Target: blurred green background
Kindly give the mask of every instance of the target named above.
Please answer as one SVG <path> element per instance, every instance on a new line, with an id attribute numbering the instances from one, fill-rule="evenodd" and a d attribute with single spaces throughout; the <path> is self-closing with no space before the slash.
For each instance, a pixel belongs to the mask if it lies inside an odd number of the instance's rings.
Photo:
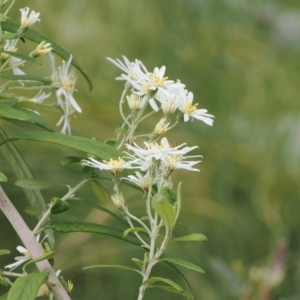
<path id="1" fill-rule="evenodd" d="M 90 93 L 83 78 L 79 75 L 78 90 L 75 96 L 84 112 L 71 122 L 73 135 L 97 138 L 101 141 L 114 137 L 114 128 L 120 124 L 117 107 L 124 83 L 114 81 L 121 72 L 104 58 L 120 58 L 123 54 L 131 60 L 140 59 L 149 70 L 165 65 L 169 79 L 180 79 L 194 95 L 194 100 L 216 117 L 212 128 L 196 120 L 188 124 L 181 124 L 168 136 L 171 142 L 199 146 L 199 153 L 204 156 L 200 173 L 178 172 L 176 182 L 183 181 L 183 208 L 180 220 L 186 227 L 176 229 L 175 236 L 198 232 L 208 236 L 208 243 L 190 243 L 170 246 L 167 255 L 189 260 L 205 269 L 205 276 L 183 269 L 191 284 L 194 295 L 201 300 L 300 299 L 300 216 L 300 99 L 299 92 L 300 70 L 300 2 L 295 0 L 268 1 L 242 0 L 169 0 L 160 1 L 122 0 L 90 1 L 68 0 L 30 0 L 17 2 L 13 14 L 18 21 L 20 8 L 27 6 L 41 13 L 41 21 L 33 27 L 57 42 L 71 53 L 92 78 L 94 89 Z M 55 267 L 62 269 L 62 274 L 75 283 L 72 299 L 136 299 L 141 279 L 137 275 L 120 271 L 101 269 L 90 271 L 80 271 L 83 266 L 112 263 L 133 264 L 130 260 L 133 256 L 141 258 L 143 254 L 141 250 L 111 238 L 86 234 L 57 235 Z M 76 151 L 44 144 L 18 141 L 16 145 L 22 152 L 36 178 L 75 184 L 82 178 L 78 166 L 61 167 L 59 160 L 68 155 L 79 155 Z M 67 214 L 68 218 L 95 222 L 120 228 L 109 216 L 76 202 Z M 0 232 L 1 248 L 15 249 L 20 243 L 2 213 L 0 220 Z M 8 195 L 21 210 L 27 205 L 23 192 L 12 184 L 15 179 L 11 174 L 9 183 L 2 185 Z M 162 291 L 148 290 L 144 299 L 180 299 L 184 298 Z M 155 268 L 154 274 L 166 275 L 182 285 L 181 278 L 166 266 Z M 52 189 L 43 193 L 46 200 L 64 195 L 65 190 Z M 132 209 L 139 213 L 142 204 L 136 194 L 131 194 Z M 13 250 L 10 256 L 1 257 L 1 266 L 12 261 L 17 252 Z M 95 197 L 88 187 L 79 192 L 82 197 Z M 10 176 L 8 167 L 0 156 L 1 170 Z M 0 125 L 9 131 L 19 130 L 1 120 Z M 150 122 L 144 125 L 144 129 L 150 131 L 154 125 Z M 48 115 L 55 125 L 57 116 Z M 25 216 L 32 227 L 35 221 Z M 109 203 L 109 209 L 116 209 Z M 6 290 L 0 287 L 1 294 Z"/>

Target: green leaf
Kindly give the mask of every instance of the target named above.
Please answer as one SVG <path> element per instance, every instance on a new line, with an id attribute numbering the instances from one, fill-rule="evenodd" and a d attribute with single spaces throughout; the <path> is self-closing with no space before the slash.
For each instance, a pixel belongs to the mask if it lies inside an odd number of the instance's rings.
<path id="1" fill-rule="evenodd" d="M 32 122 L 44 128 L 49 131 L 54 131 L 54 129 L 52 125 L 47 121 L 39 115 L 35 113 L 32 111 L 26 109 L 14 107 L 12 107 L 9 105 L 5 105 L 0 102 L 0 117 L 7 119 L 18 120 L 28 122 Z"/>
<path id="2" fill-rule="evenodd" d="M 81 137 L 65 135 L 64 134 L 45 132 L 36 132 L 32 134 L 23 134 L 13 135 L 4 140 L 0 141 L 0 145 L 3 143 L 10 141 L 14 141 L 19 139 L 35 141 L 42 142 L 48 142 L 64 146 L 81 151 L 95 155 L 100 158 L 105 160 L 109 160 L 111 158 L 117 158 L 123 154 L 115 148 L 103 143 L 90 139 Z"/>
<path id="3" fill-rule="evenodd" d="M 36 111 L 44 111 L 54 113 L 61 113 L 62 111 L 59 106 L 55 105 L 50 105 L 38 103 L 31 101 L 23 100 L 16 103 L 16 106 L 19 107 L 30 109 Z"/>
<path id="4" fill-rule="evenodd" d="M 7 300 L 31 300 L 35 299 L 38 292 L 39 288 L 47 278 L 48 276 L 48 272 L 43 272 L 39 273 L 35 273 L 20 277 L 16 280 L 9 291 L 8 295 Z"/>
<path id="5" fill-rule="evenodd" d="M 177 187 L 177 196 L 176 198 L 177 200 L 174 207 L 175 207 L 176 215 L 176 222 L 178 218 L 180 213 L 181 207 L 181 190 L 182 182 L 180 182 Z"/>
<path id="6" fill-rule="evenodd" d="M 15 106 L 18 100 L 19 99 L 1 99 L 0 102 L 1 105 L 5 105 L 13 107 L 14 106 Z"/>
<path id="7" fill-rule="evenodd" d="M 6 80 L 21 81 L 29 81 L 40 82 L 46 85 L 50 85 L 52 82 L 50 79 L 34 75 L 30 75 L 27 74 L 23 75 L 2 75 L 1 74 L 0 79 Z"/>
<path id="8" fill-rule="evenodd" d="M 130 259 L 141 269 L 144 269 L 145 265 L 144 262 L 139 259 L 135 258 Z"/>
<path id="9" fill-rule="evenodd" d="M 0 297 L 0 300 L 7 300 L 8 294 L 8 293 L 5 294 Z"/>
<path id="10" fill-rule="evenodd" d="M 176 264 L 193 270 L 198 272 L 202 274 L 206 273 L 205 272 L 203 269 L 192 263 L 181 259 L 169 258 L 162 258 L 158 260 L 160 261 L 164 261 Z"/>
<path id="11" fill-rule="evenodd" d="M 93 265 L 95 266 L 91 266 L 82 268 L 82 270 L 84 270 L 96 268 L 115 268 L 119 269 L 128 270 L 136 272 L 137 272 L 139 271 L 135 269 L 127 266 L 125 265 Z"/>
<path id="12" fill-rule="evenodd" d="M 62 213 L 69 210 L 70 209 L 70 205 L 67 201 L 63 201 L 60 199 L 56 197 L 55 197 L 51 199 L 51 205 L 52 203 L 51 209 L 51 213 L 53 214 L 57 214 Z"/>
<path id="13" fill-rule="evenodd" d="M 97 203 L 93 201 L 86 199 L 79 198 L 79 200 L 99 210 L 105 212 L 109 214 L 118 220 L 127 225 L 129 224 L 125 221 L 124 222 L 124 218 L 116 214 L 109 210 Z"/>
<path id="14" fill-rule="evenodd" d="M 42 261 L 46 259 L 51 259 L 55 255 L 55 251 L 52 251 L 48 252 L 41 256 L 35 259 L 32 259 L 25 263 L 22 268 L 24 274 L 25 273 L 27 272 L 25 271 L 28 265 Z"/>
<path id="15" fill-rule="evenodd" d="M 173 192 L 171 188 L 167 187 L 164 187 L 161 192 L 161 195 L 165 197 L 169 202 L 169 203 L 173 205 L 177 202 L 177 198 L 176 193 Z"/>
<path id="16" fill-rule="evenodd" d="M 168 230 L 172 230 L 175 224 L 175 211 L 174 207 L 170 204 L 166 197 L 165 197 L 161 195 L 157 194 L 152 197 L 152 206 L 153 208 L 158 214 L 162 220 L 165 226 Z"/>
<path id="17" fill-rule="evenodd" d="M 75 221 L 61 220 L 54 220 L 47 223 L 42 229 L 51 229 L 55 231 L 63 233 L 78 232 L 86 232 L 99 234 L 108 235 L 128 242 L 132 244 L 140 246 L 140 242 L 138 240 L 135 236 L 129 235 L 125 238 L 123 238 L 123 231 L 112 228 L 98 224 L 94 223 L 86 222 Z"/>
<path id="18" fill-rule="evenodd" d="M 14 174 L 18 179 L 27 178 L 34 178 L 29 168 L 21 155 L 13 143 L 8 143 L 1 146 L 0 151 L 2 156 L 9 164 Z M 25 195 L 30 205 L 38 208 L 42 210 L 42 211 L 46 211 L 48 207 L 47 207 L 44 199 L 40 191 L 34 191 L 26 189 L 23 189 Z M 55 242 L 53 233 L 50 229 L 46 232 L 47 236 L 47 240 L 49 241 L 51 247 L 53 248 Z M 6 139 L 7 137 L 4 131 L 0 127 L 0 138 Z"/>
<path id="19" fill-rule="evenodd" d="M 93 178 L 95 175 L 95 168 L 88 166 L 83 166 L 82 170 L 81 170 L 83 174 L 85 177 L 86 178 Z"/>
<path id="20" fill-rule="evenodd" d="M 156 282 L 163 282 L 168 284 L 177 290 L 181 292 L 184 290 L 178 285 L 178 284 L 171 280 L 166 278 L 158 277 L 152 277 L 147 280 L 143 282 L 143 285 L 151 285 Z"/>
<path id="21" fill-rule="evenodd" d="M 77 163 L 81 162 L 81 160 L 85 159 L 81 157 L 71 156 L 67 156 L 69 157 L 66 157 L 62 159 L 61 158 L 60 164 L 64 166 L 66 166 L 73 163 Z"/>
<path id="22" fill-rule="evenodd" d="M 115 139 L 109 139 L 105 141 L 105 144 L 107 144 L 113 147 L 117 147 L 117 140 Z"/>
<path id="23" fill-rule="evenodd" d="M 100 202 L 104 205 L 108 203 L 110 199 L 108 191 L 98 182 L 96 181 L 90 181 L 91 187 L 93 191 L 97 197 Z"/>
<path id="24" fill-rule="evenodd" d="M 22 60 L 31 62 L 36 63 L 41 65 L 41 63 L 32 57 L 30 56 L 15 52 L 9 51 L 2 51 L 0 52 L 5 53 L 11 56 L 16 57 Z"/>
<path id="25" fill-rule="evenodd" d="M 198 242 L 207 241 L 207 237 L 202 234 L 198 234 L 194 233 L 196 234 L 192 234 L 184 236 L 171 239 L 171 242 L 179 242 L 196 241 Z"/>
<path id="26" fill-rule="evenodd" d="M 143 227 L 135 227 L 133 228 L 129 228 L 124 231 L 123 236 L 125 239 L 126 237 L 129 233 L 136 232 L 141 232 L 139 231 L 146 232 L 147 234 L 147 230 Z"/>
<path id="27" fill-rule="evenodd" d="M 62 184 L 58 184 L 44 181 L 38 180 L 31 178 L 26 178 L 18 180 L 15 183 L 15 185 L 20 187 L 32 190 L 37 190 L 37 191 L 49 188 L 56 186 L 60 186 Z"/>
<path id="28" fill-rule="evenodd" d="M 37 43 L 41 43 L 43 41 L 47 41 L 45 42 L 51 43 L 52 51 L 58 55 L 62 58 L 67 61 L 69 59 L 70 55 L 69 53 L 57 44 L 50 39 L 42 35 L 33 29 L 29 28 L 24 32 L 22 33 L 22 37 Z M 13 23 L 11 20 L 7 19 L 5 22 L 1 22 L 1 26 L 4 31 L 12 32 L 13 33 L 17 33 L 19 28 L 19 26 Z M 83 75 L 87 82 L 89 86 L 89 89 L 92 90 L 93 86 L 89 78 L 74 58 L 72 60 L 72 65 L 76 67 L 81 74 Z"/>
<path id="29" fill-rule="evenodd" d="M 17 33 L 11 33 L 7 32 L 3 34 L 1 38 L 3 40 L 10 40 L 19 38 L 19 34 Z"/>
<path id="30" fill-rule="evenodd" d="M 186 297 L 193 300 L 194 299 L 195 299 L 193 295 L 194 294 L 192 294 L 188 291 L 185 290 L 181 291 L 181 292 L 174 288 L 168 286 L 158 285 L 152 285 L 147 288 L 153 288 L 165 290 L 165 291 L 175 293 L 182 296 Z"/>
<path id="31" fill-rule="evenodd" d="M 29 206 L 28 205 L 25 209 L 25 212 L 28 216 L 33 217 L 40 215 L 44 214 L 42 213 L 44 212 L 39 209 L 35 207 Z"/>
<path id="32" fill-rule="evenodd" d="M 0 173 L 0 182 L 7 182 L 8 180 L 5 174 L 1 172 Z"/>
<path id="33" fill-rule="evenodd" d="M 1 249 L 0 252 L 0 257 L 1 255 L 10 254 L 10 251 L 6 249 Z"/>

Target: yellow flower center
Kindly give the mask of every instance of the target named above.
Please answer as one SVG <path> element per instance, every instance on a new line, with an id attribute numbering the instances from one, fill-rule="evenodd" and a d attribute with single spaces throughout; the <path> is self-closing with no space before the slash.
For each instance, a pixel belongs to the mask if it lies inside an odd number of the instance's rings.
<path id="1" fill-rule="evenodd" d="M 110 161 L 106 161 L 104 160 L 105 163 L 111 168 L 111 172 L 114 174 L 118 173 L 123 170 L 125 162 L 120 156 L 117 160 L 115 160 L 111 158 Z"/>
<path id="2" fill-rule="evenodd" d="M 63 84 L 63 88 L 66 90 L 70 92 L 72 92 L 74 88 L 74 82 L 73 80 L 75 76 L 71 76 L 71 77 L 66 79 Z"/>
<path id="3" fill-rule="evenodd" d="M 183 108 L 184 112 L 190 115 L 191 115 L 196 111 L 197 107 L 198 104 L 193 105 L 190 103 L 186 103 Z"/>
<path id="4" fill-rule="evenodd" d="M 170 155 L 168 156 L 170 163 L 169 167 L 172 169 L 176 167 L 177 164 L 180 160 L 180 158 L 174 155 Z"/>
<path id="5" fill-rule="evenodd" d="M 153 86 L 157 87 L 155 88 L 162 87 L 163 87 L 165 82 L 168 78 L 169 77 L 163 77 L 163 78 L 158 76 L 155 74 L 153 74 L 150 78 L 150 82 L 149 84 L 145 84 L 143 87 L 145 92 L 148 92 L 150 87 Z"/>
<path id="6" fill-rule="evenodd" d="M 148 148 L 151 149 L 157 148 L 158 149 L 163 149 L 163 145 L 159 145 L 158 143 L 149 143 Z"/>

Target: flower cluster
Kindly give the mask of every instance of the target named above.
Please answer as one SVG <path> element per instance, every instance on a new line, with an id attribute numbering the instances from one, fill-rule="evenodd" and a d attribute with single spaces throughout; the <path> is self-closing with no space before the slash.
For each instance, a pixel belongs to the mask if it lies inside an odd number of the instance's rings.
<path id="1" fill-rule="evenodd" d="M 56 96 L 56 103 L 60 108 L 62 112 L 62 115 L 57 124 L 57 126 L 62 125 L 61 133 L 67 134 L 71 134 L 71 128 L 70 124 L 71 116 L 76 112 L 81 113 L 81 109 L 72 95 L 76 90 L 75 88 L 77 77 L 75 73 L 75 69 L 71 68 L 73 58 L 71 54 L 67 61 L 63 61 L 60 67 L 56 68 L 53 54 L 52 53 L 53 48 L 50 42 L 42 41 L 36 46 L 34 50 L 27 55 L 35 59 L 45 54 L 49 53 L 50 60 L 52 68 L 52 75 L 49 76 L 52 82 L 51 85 L 41 85 L 38 94 L 33 98 L 20 98 L 20 101 L 30 101 L 38 103 L 43 103 L 52 93 L 46 93 L 45 90 L 53 90 Z M 22 59 L 22 56 L 19 55 L 17 45 L 20 39 L 3 39 L 0 45 L 4 49 L 0 53 L 0 74 L 9 71 L 18 76 L 24 76 L 24 80 L 21 79 L 13 83 L 19 83 L 23 88 L 30 89 L 31 82 L 26 74 L 22 69 L 27 62 L 27 59 Z M 40 20 L 40 13 L 29 9 L 28 6 L 24 8 L 20 9 L 21 15 L 20 22 L 20 26 L 17 33 L 21 36 L 23 32 Z M 0 92 L 7 89 L 8 83 L 0 87 Z M 15 56 L 12 52 L 16 52 Z M 36 90 L 36 86 L 32 88 Z"/>
<path id="2" fill-rule="evenodd" d="M 186 122 L 193 118 L 198 119 L 211 126 L 213 123 L 213 116 L 207 113 L 207 109 L 197 109 L 198 104 L 193 104 L 193 93 L 187 91 L 184 84 L 179 81 L 168 80 L 165 76 L 166 67 L 164 65 L 160 68 L 155 67 L 153 72 L 149 72 L 142 63 L 142 62 L 136 59 L 134 62 L 131 62 L 123 55 L 124 62 L 118 59 L 114 60 L 110 58 L 107 59 L 125 72 L 115 79 L 120 80 L 125 80 L 127 85 L 131 89 L 132 93 L 141 97 L 142 98 L 141 103 L 145 104 L 146 103 L 145 99 L 148 99 L 150 105 L 155 112 L 159 110 L 157 103 L 158 102 L 166 118 L 167 117 L 174 113 L 177 109 L 181 112 L 184 122 Z"/>
<path id="3" fill-rule="evenodd" d="M 178 146 L 171 146 L 166 137 L 162 138 L 160 143 L 152 143 L 144 142 L 144 149 L 135 143 L 132 145 L 127 144 L 126 147 L 131 152 L 125 152 L 125 157 L 101 162 L 91 158 L 88 160 L 83 160 L 81 164 L 103 170 L 110 170 L 113 177 L 118 177 L 123 170 L 138 169 L 135 173 L 135 175 L 129 175 L 123 179 L 129 180 L 143 190 L 147 190 L 149 186 L 159 182 L 161 186 L 167 183 L 168 178 L 175 169 L 181 169 L 193 171 L 200 171 L 193 166 L 200 162 L 201 155 L 187 156 L 186 154 L 199 147 L 189 147 L 184 143 Z"/>

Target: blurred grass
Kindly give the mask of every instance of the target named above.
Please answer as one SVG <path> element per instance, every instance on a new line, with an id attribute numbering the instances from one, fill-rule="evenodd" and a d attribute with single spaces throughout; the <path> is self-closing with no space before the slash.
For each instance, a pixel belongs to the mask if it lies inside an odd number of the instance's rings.
<path id="1" fill-rule="evenodd" d="M 200 174 L 179 172 L 176 177 L 177 182 L 183 181 L 184 200 L 181 221 L 186 227 L 177 229 L 177 235 L 199 232 L 208 236 L 208 243 L 173 246 L 167 251 L 170 256 L 188 259 L 206 269 L 206 275 L 201 275 L 186 271 L 197 299 L 216 300 L 246 299 L 298 299 L 300 295 L 299 285 L 300 273 L 299 264 L 300 154 L 300 102 L 299 96 L 300 58 L 300 3 L 294 0 L 284 1 L 241 1 L 217 0 L 211 1 L 183 0 L 147 1 L 87 1 L 29 0 L 16 3 L 41 12 L 41 22 L 34 27 L 68 49 L 93 79 L 94 90 L 89 94 L 85 81 L 80 77 L 76 98 L 84 111 L 72 123 L 73 134 L 96 138 L 103 141 L 114 136 L 114 129 L 119 123 L 117 105 L 122 89 L 122 83 L 113 81 L 120 72 L 104 58 L 120 58 L 123 54 L 132 60 L 138 57 L 150 70 L 156 66 L 166 65 L 168 78 L 179 79 L 193 92 L 196 102 L 217 117 L 212 129 L 196 121 L 189 124 L 183 124 L 170 133 L 170 140 L 177 143 L 186 142 L 190 145 L 199 145 L 199 152 L 204 156 Z M 135 299 L 141 278 L 123 271 L 117 272 L 104 270 L 80 271 L 81 267 L 97 263 L 129 263 L 133 253 L 140 258 L 142 251 L 107 237 L 58 235 L 56 266 L 63 269 L 63 275 L 76 283 L 72 299 L 107 299 Z M 75 184 L 81 176 L 75 166 L 64 168 L 58 163 L 61 158 L 74 153 L 62 148 L 41 144 L 17 142 L 36 177 Z M 286 239 L 288 249 L 285 275 L 280 285 L 266 298 L 260 290 L 253 276 L 255 267 L 270 266 L 273 253 L 282 237 Z M 73 204 L 68 217 L 114 225 L 114 221 L 101 213 L 92 211 L 81 204 Z M 1 248 L 15 248 L 19 243 L 6 220 L 1 216 Z M 20 208 L 24 207 L 23 193 L 12 184 L 14 180 L 11 176 L 10 183 L 3 187 Z M 182 299 L 171 294 L 149 290 L 144 299 Z M 164 266 L 157 270 L 179 282 L 178 276 Z M 44 193 L 46 199 L 62 195 L 62 191 L 53 196 L 54 189 Z M 1 170 L 9 175 L 8 167 L 1 161 Z M 93 197 L 88 188 L 80 192 L 87 197 Z M 131 198 L 135 209 L 139 208 L 139 199 Z M 151 130 L 154 124 L 146 123 L 145 128 Z M 19 17 L 18 7 L 15 5 L 14 14 Z M 7 262 L 11 262 L 16 253 L 12 253 Z M 49 116 L 56 122 L 55 116 Z"/>

